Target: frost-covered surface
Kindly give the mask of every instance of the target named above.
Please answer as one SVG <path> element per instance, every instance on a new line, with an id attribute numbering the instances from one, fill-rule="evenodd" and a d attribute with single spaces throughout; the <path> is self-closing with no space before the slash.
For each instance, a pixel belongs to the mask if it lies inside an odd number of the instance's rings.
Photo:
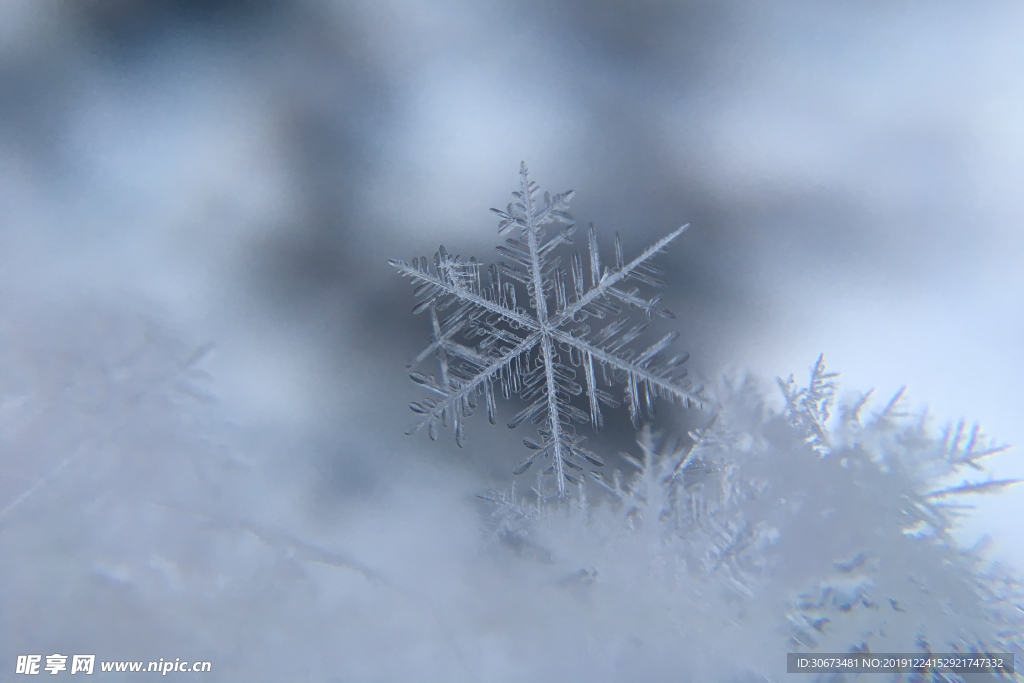
<path id="1" fill-rule="evenodd" d="M 454 538 L 428 551 L 413 539 L 437 537 L 437 503 L 419 490 L 394 492 L 421 511 L 419 520 L 399 520 L 407 508 L 370 510 L 345 528 L 319 528 L 302 495 L 295 497 L 296 472 L 309 445 L 228 420 L 202 367 L 210 347 L 183 344 L 146 313 L 113 312 L 94 302 L 76 301 L 73 306 L 40 302 L 32 309 L 5 308 L 0 343 L 4 355 L 0 457 L 0 670 L 5 681 L 14 674 L 16 654 L 96 654 L 99 661 L 205 660 L 213 663 L 209 681 L 277 681 L 400 680 L 419 670 L 429 672 L 423 680 L 470 680 L 441 607 L 430 599 L 423 579 L 442 556 L 449 569 L 458 569 L 459 508 L 447 509 L 444 524 Z M 379 544 L 384 531 L 401 523 L 402 531 L 388 539 L 406 538 L 398 557 Z M 378 572 L 348 549 L 355 546 L 384 569 Z M 95 672 L 97 680 L 116 680 L 130 674 Z"/>
<path id="2" fill-rule="evenodd" d="M 5 311 L 2 467 L 3 507 L 0 516 L 0 639 L 6 645 L 0 665 L 12 671 L 14 654 L 96 653 L 102 661 L 182 657 L 213 662 L 212 680 L 634 681 L 668 679 L 702 681 L 782 680 L 786 651 L 1020 649 L 1020 589 L 1010 576 L 955 545 L 949 536 L 954 510 L 941 505 L 999 488 L 981 469 L 992 444 L 963 426 L 936 431 L 923 416 L 902 414 L 899 401 L 876 407 L 856 395 L 835 412 L 832 379 L 819 360 L 808 388 L 782 383 L 789 400 L 776 409 L 754 380 L 723 382 L 710 392 L 706 426 L 674 440 L 644 431 L 623 472 L 613 471 L 570 499 L 513 489 L 475 501 L 452 496 L 445 462 L 414 463 L 376 496 L 328 513 L 309 494 L 318 487 L 300 473 L 315 443 L 266 435 L 258 425 L 230 420 L 203 368 L 211 349 L 182 343 L 148 314 L 132 315 L 81 302 Z"/>
<path id="3" fill-rule="evenodd" d="M 949 535 L 956 509 L 945 506 L 950 498 L 988 492 L 1011 483 L 984 478 L 949 484 L 967 470 L 984 472 L 980 459 L 1000 449 L 984 443 L 976 430 L 935 432 L 925 416 L 901 413 L 899 396 L 872 411 L 860 395 L 841 405 L 841 417 L 829 422 L 835 384 L 819 358 L 806 389 L 783 383 L 786 407 L 776 412 L 754 380 L 722 381 L 716 392 L 717 411 L 705 429 L 690 433 L 687 445 L 672 447 L 646 430 L 639 438 L 639 456 L 626 458 L 635 471 L 604 484 L 612 499 L 566 506 L 534 492 L 523 499 L 515 490 L 486 496 L 493 508 L 492 527 L 497 545 L 519 562 L 575 591 L 593 612 L 587 632 L 589 676 L 616 670 L 622 680 L 672 676 L 677 680 L 785 680 L 784 652 L 1015 652 L 1019 662 L 1024 644 L 1024 610 L 1019 585 L 1002 567 L 987 568 L 974 550 L 960 548 Z"/>
<path id="4" fill-rule="evenodd" d="M 632 343 L 647 331 L 647 324 L 631 324 L 622 307 L 673 319 L 673 313 L 659 306 L 660 297 L 642 298 L 636 283 L 663 290 L 663 270 L 651 260 L 687 228 L 684 224 L 627 262 L 624 258 L 619 233 L 615 233 L 614 265 L 603 266 L 593 224 L 587 234 L 589 277 L 585 277 L 580 251 L 573 251 L 564 269 L 558 247 L 571 243 L 576 227 L 568 210 L 573 191 L 540 200 L 539 189 L 522 161 L 519 187 L 506 210 L 491 209 L 501 217 L 498 234 L 514 233 L 498 251 L 506 260 L 490 265 L 485 282 L 482 263 L 450 255 L 442 245 L 435 255 L 432 269 L 425 256 L 411 261 L 391 260 L 390 265 L 417 284 L 415 313 L 429 312 L 432 342 L 412 363 L 435 357 L 439 366 L 439 377 L 412 372 L 411 379 L 434 393 L 410 407 L 422 417 L 410 432 L 426 427 L 432 440 L 436 438 L 439 424 L 453 423 L 457 445 L 463 446 L 466 420 L 479 400 L 484 402 L 490 424 L 497 424 L 496 390 L 507 399 L 514 395 L 528 403 L 507 423 L 511 429 L 526 421 L 539 425 L 540 442 L 527 438 L 523 443 L 535 452 L 514 471 L 521 475 L 537 460 L 551 460 L 544 474 L 552 474 L 560 497 L 566 496 L 566 482 L 582 486 L 584 468 L 605 466 L 600 457 L 583 447 L 586 438 L 577 433 L 576 425 L 589 425 L 596 432 L 603 428 L 602 404 L 614 408 L 626 403 L 634 428 L 639 428 L 641 413 L 653 419 L 655 396 L 680 401 L 687 407 L 702 405 L 701 388 L 692 388 L 683 366 L 690 354 L 665 354 L 680 333 L 671 332 L 642 350 Z M 610 392 L 616 382 L 626 387 L 623 402 Z M 586 394 L 589 413 L 574 405 L 572 399 Z M 528 306 L 517 305 L 517 284 L 527 295 Z M 546 235 L 548 225 L 569 224 L 552 237 Z"/>

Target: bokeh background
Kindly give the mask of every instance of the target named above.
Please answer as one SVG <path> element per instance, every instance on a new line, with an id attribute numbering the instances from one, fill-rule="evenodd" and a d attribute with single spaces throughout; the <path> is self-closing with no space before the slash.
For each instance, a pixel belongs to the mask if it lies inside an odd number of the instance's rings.
<path id="1" fill-rule="evenodd" d="M 821 351 L 848 388 L 889 396 L 905 384 L 914 407 L 928 405 L 937 422 L 977 419 L 999 441 L 1024 445 L 1024 78 L 1024 6 L 1015 2 L 769 3 L 679 0 L 512 2 L 384 0 L 3 0 L 0 4 L 0 310 L 3 316 L 4 410 L 13 426 L 32 386 L 50 387 L 49 425 L 67 425 L 69 377 L 98 359 L 153 324 L 185 346 L 159 346 L 180 362 L 192 347 L 213 341 L 216 351 L 203 361 L 218 400 L 200 413 L 211 439 L 249 463 L 245 480 L 224 468 L 204 479 L 235 524 L 254 509 L 291 529 L 344 539 L 369 565 L 390 567 L 393 581 L 417 592 L 410 558 L 429 556 L 419 574 L 474 538 L 474 493 L 507 483 L 519 436 L 474 421 L 466 449 L 402 436 L 416 392 L 403 368 L 427 338 L 427 321 L 411 316 L 412 292 L 385 261 L 448 250 L 489 260 L 497 237 L 491 207 L 507 204 L 522 159 L 545 190 L 577 190 L 572 211 L 580 223 L 594 222 L 607 250 L 619 230 L 628 256 L 683 222 L 693 225 L 662 260 L 669 272 L 668 302 L 695 375 L 710 382 L 725 370 L 802 378 Z M 38 572 L 12 568 L 72 562 L 73 552 L 9 540 L 33 523 L 37 540 L 82 511 L 55 493 L 66 449 L 26 435 L 0 463 L 0 545 L 7 533 L 5 596 L 23 595 Z M 985 502 L 965 527 L 965 537 L 993 534 L 992 557 L 1024 568 L 1018 525 L 1024 494 L 1011 492 Z M 6 631 L 46 650 L 57 637 L 8 602 Z M 167 460 L 154 458 L 144 434 L 125 451 L 141 458 L 139 478 L 163 478 Z M 991 463 L 1000 477 L 1024 476 L 1020 458 L 1012 451 Z M 131 584 L 131 565 L 97 572 Z M 170 478 L 175 506 L 194 497 Z M 113 487 L 124 470 L 114 466 L 97 487 Z M 62 633 L 88 617 L 74 611 Z"/>

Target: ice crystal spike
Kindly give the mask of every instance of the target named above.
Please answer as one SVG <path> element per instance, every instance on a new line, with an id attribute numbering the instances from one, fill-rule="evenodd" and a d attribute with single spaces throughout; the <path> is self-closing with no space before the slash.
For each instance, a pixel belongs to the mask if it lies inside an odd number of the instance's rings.
<path id="1" fill-rule="evenodd" d="M 548 471 L 556 476 L 559 496 L 566 496 L 566 482 L 580 484 L 579 474 L 585 467 L 602 465 L 600 458 L 583 448 L 584 437 L 576 433 L 575 425 L 588 423 L 598 432 L 603 424 L 602 406 L 617 408 L 621 402 L 608 390 L 616 384 L 624 388 L 624 401 L 635 426 L 653 413 L 653 398 L 679 399 L 685 406 L 702 406 L 706 400 L 700 388 L 692 389 L 683 366 L 688 356 L 665 353 L 679 334 L 672 333 L 645 347 L 633 344 L 647 329 L 647 324 L 631 324 L 628 310 L 640 310 L 647 317 L 675 317 L 659 305 L 660 297 L 645 298 L 637 285 L 662 290 L 661 270 L 650 261 L 688 228 L 687 224 L 673 231 L 628 262 L 624 259 L 620 236 L 615 233 L 614 267 L 602 266 L 593 225 L 587 232 L 588 259 L 573 251 L 567 260 L 556 254 L 560 246 L 571 244 L 576 228 L 568 211 L 573 192 L 541 197 L 524 164 L 520 168 L 520 185 L 507 209 L 491 209 L 500 219 L 497 231 L 507 239 L 497 249 L 503 260 L 487 267 L 471 258 L 468 262 L 440 247 L 431 264 L 424 258 L 388 263 L 416 285 L 414 313 L 427 313 L 431 324 L 431 341 L 409 367 L 434 356 L 439 364 L 437 377 L 414 371 L 410 377 L 432 395 L 410 406 L 421 418 L 407 433 L 426 429 L 434 439 L 440 426 L 453 425 L 458 445 L 465 441 L 465 421 L 482 398 L 490 422 L 496 423 L 495 390 L 507 398 L 516 395 L 528 404 L 507 422 L 510 428 L 527 421 L 536 425 L 541 440 L 526 439 L 531 456 L 514 470 L 521 474 L 539 460 L 550 460 Z M 584 264 L 589 265 L 589 278 L 584 273 Z"/>

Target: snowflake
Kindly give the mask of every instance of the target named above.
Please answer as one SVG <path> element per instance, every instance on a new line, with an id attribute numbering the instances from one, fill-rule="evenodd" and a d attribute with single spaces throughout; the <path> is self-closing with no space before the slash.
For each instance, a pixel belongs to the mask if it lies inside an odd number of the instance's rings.
<path id="1" fill-rule="evenodd" d="M 465 421 L 482 397 L 491 424 L 496 424 L 495 388 L 507 399 L 515 394 L 528 404 L 507 423 L 510 429 L 528 420 L 538 426 L 539 440 L 523 439 L 533 454 L 514 471 L 520 475 L 539 458 L 551 458 L 546 473 L 556 475 L 559 497 L 566 496 L 566 481 L 579 486 L 583 482 L 567 470 L 582 472 L 587 465 L 602 466 L 600 458 L 583 447 L 585 438 L 576 433 L 575 424 L 589 424 L 598 432 L 604 424 L 600 405 L 619 407 L 619 400 L 603 388 L 622 384 L 633 424 L 639 427 L 642 411 L 653 417 L 653 398 L 679 399 L 687 407 L 705 404 L 701 388 L 693 389 L 685 379 L 687 354 L 665 356 L 679 333 L 673 331 L 641 351 L 632 343 L 647 330 L 647 324 L 631 324 L 622 307 L 672 319 L 672 313 L 658 306 L 661 297 L 643 298 L 633 282 L 661 289 L 660 270 L 650 260 L 686 230 L 687 224 L 666 235 L 628 263 L 624 262 L 619 234 L 615 234 L 615 266 L 602 266 L 593 225 L 588 231 L 589 279 L 585 279 L 583 262 L 578 252 L 572 252 L 567 273 L 554 250 L 570 242 L 576 228 L 567 210 L 573 191 L 538 200 L 538 188 L 522 164 L 520 187 L 506 210 L 491 209 L 500 216 L 499 235 L 518 230 L 519 238 L 510 237 L 497 250 L 505 260 L 487 267 L 487 284 L 482 283 L 483 263 L 450 255 L 441 245 L 431 265 L 425 256 L 408 262 L 390 259 L 389 264 L 417 285 L 415 313 L 428 313 L 432 328 L 431 343 L 409 364 L 410 368 L 434 355 L 440 364 L 440 378 L 413 371 L 411 378 L 433 394 L 410 407 L 423 418 L 409 430 L 410 434 L 425 428 L 435 440 L 439 425 L 453 424 L 457 444 L 465 441 Z M 550 224 L 568 224 L 550 239 L 544 234 Z M 526 287 L 528 308 L 517 301 L 517 287 Z M 586 395 L 589 412 L 573 404 L 573 399 Z M 597 330 L 590 326 L 593 321 L 603 321 Z"/>

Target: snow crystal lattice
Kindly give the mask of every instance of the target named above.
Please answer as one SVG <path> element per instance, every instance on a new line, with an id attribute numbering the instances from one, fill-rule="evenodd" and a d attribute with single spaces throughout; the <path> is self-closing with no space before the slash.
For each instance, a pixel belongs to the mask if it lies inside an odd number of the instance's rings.
<path id="1" fill-rule="evenodd" d="M 555 249 L 569 243 L 576 229 L 568 210 L 573 191 L 538 200 L 538 185 L 530 180 L 524 162 L 520 170 L 520 187 L 506 210 L 491 209 L 500 216 L 499 235 L 519 231 L 496 249 L 505 260 L 487 267 L 487 283 L 482 282 L 483 264 L 472 258 L 467 262 L 440 247 L 431 265 L 425 257 L 405 261 L 389 259 L 389 264 L 416 284 L 414 313 L 429 313 L 432 328 L 431 343 L 412 361 L 410 367 L 433 356 L 439 361 L 440 378 L 414 371 L 410 377 L 433 394 L 409 407 L 423 417 L 407 433 L 426 429 L 434 440 L 439 426 L 452 421 L 458 446 L 465 441 L 465 421 L 482 397 L 491 424 L 497 423 L 495 388 L 507 399 L 516 394 L 529 404 L 508 422 L 510 429 L 528 420 L 537 425 L 540 441 L 526 438 L 523 443 L 535 452 L 514 471 L 520 475 L 540 457 L 552 459 L 546 473 L 556 475 L 559 497 L 566 496 L 566 482 L 581 485 L 582 481 L 568 471 L 604 465 L 598 456 L 582 447 L 586 438 L 576 433 L 575 424 L 589 424 L 598 432 L 603 425 L 601 406 L 618 407 L 621 402 L 604 388 L 622 383 L 633 424 L 639 427 L 642 411 L 653 417 L 653 398 L 679 399 L 687 407 L 704 405 L 706 398 L 685 379 L 687 353 L 669 356 L 666 352 L 679 335 L 674 331 L 642 350 L 632 344 L 647 330 L 647 324 L 631 324 L 622 306 L 671 319 L 674 314 L 659 306 L 660 297 L 643 298 L 636 283 L 662 290 L 661 269 L 650 260 L 686 230 L 687 224 L 661 238 L 628 263 L 624 260 L 619 233 L 615 234 L 615 266 L 602 266 L 594 226 L 588 230 L 589 278 L 585 278 L 583 259 L 573 251 L 566 271 Z M 528 308 L 517 301 L 517 287 L 526 287 Z M 589 412 L 572 404 L 574 398 L 586 395 Z M 550 224 L 567 224 L 552 237 L 545 236 Z M 597 330 L 588 323 L 608 320 Z"/>

